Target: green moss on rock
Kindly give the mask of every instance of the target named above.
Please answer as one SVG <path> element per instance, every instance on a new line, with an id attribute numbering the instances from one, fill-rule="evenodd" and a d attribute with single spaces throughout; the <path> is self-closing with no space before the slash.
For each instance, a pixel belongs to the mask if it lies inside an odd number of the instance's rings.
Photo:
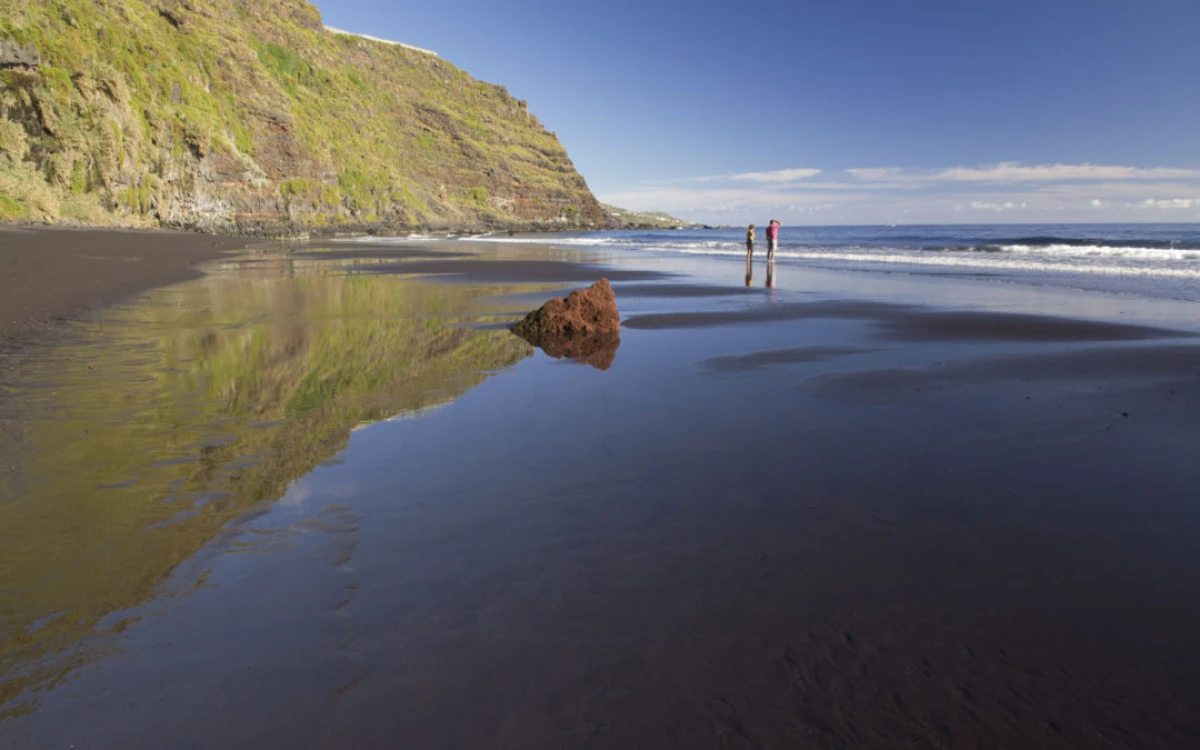
<path id="1" fill-rule="evenodd" d="M 14 198 L 0 193 L 0 220 L 10 221 L 28 219 L 28 211 L 25 206 Z"/>

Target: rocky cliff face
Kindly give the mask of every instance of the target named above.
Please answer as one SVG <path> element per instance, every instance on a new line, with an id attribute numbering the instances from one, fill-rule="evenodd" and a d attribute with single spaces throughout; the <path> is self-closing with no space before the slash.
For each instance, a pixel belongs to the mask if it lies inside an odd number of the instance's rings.
<path id="1" fill-rule="evenodd" d="M 299 0 L 0 0 L 0 219 L 169 226 L 256 233 L 389 229 L 589 228 L 605 223 L 603 212 L 555 136 L 502 87 L 476 81 L 447 62 L 422 52 L 326 30 L 315 7 Z"/>

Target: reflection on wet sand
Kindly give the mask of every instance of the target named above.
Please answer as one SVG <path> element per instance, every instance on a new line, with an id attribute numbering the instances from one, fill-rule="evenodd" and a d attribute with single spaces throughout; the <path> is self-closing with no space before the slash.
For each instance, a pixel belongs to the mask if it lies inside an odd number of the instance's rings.
<path id="1" fill-rule="evenodd" d="M 0 508 L 0 718 L 30 709 L 31 692 L 55 684 L 98 652 L 84 640 L 97 632 L 119 632 L 130 624 L 121 613 L 148 600 L 179 563 L 191 557 L 235 519 L 282 496 L 288 485 L 343 449 L 354 426 L 445 403 L 533 352 L 529 345 L 505 331 L 480 331 L 452 325 L 476 297 L 496 292 L 425 284 L 393 277 L 250 274 L 244 270 L 160 290 L 137 302 L 72 327 L 58 342 L 24 353 L 0 398 L 0 417 L 21 423 L 21 459 L 15 474 L 4 475 Z"/>
<path id="2" fill-rule="evenodd" d="M 540 348 L 548 355 L 557 359 L 570 359 L 603 370 L 610 369 L 615 360 L 620 344 L 619 336 L 600 336 L 586 337 L 566 337 L 544 339 L 539 342 Z"/>

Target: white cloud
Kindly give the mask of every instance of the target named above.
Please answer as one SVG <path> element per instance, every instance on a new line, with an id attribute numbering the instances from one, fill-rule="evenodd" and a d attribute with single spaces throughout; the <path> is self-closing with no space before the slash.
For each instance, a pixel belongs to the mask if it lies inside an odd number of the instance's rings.
<path id="1" fill-rule="evenodd" d="M 1028 203 L 1024 202 L 1018 203 L 1014 201 L 1006 201 L 1002 203 L 996 203 L 980 201 L 972 201 L 969 206 L 976 210 L 994 211 L 995 212 L 1017 210 L 1024 210 L 1028 208 Z"/>
<path id="2" fill-rule="evenodd" d="M 1166 199 L 1156 199 L 1148 198 L 1140 203 L 1134 204 L 1130 207 L 1164 209 L 1189 209 L 1193 207 L 1200 207 L 1200 199 L 1186 199 L 1182 198 Z"/>
<path id="3" fill-rule="evenodd" d="M 770 171 L 737 173 L 718 175 L 712 175 L 665 181 L 661 184 L 728 182 L 748 182 L 768 184 L 783 184 L 803 180 L 821 174 L 823 170 L 811 168 L 795 168 Z"/>
<path id="4" fill-rule="evenodd" d="M 785 169 L 780 170 L 761 172 L 750 172 L 731 175 L 729 179 L 736 181 L 742 181 L 762 183 L 786 183 L 806 179 L 821 174 L 822 169 Z"/>
<path id="5" fill-rule="evenodd" d="M 706 212 L 719 212 L 792 208 L 807 211 L 819 206 L 831 206 L 832 194 L 820 191 L 787 191 L 775 186 L 737 188 L 705 188 L 663 187 L 602 194 L 599 198 L 606 203 L 633 210 L 657 210 L 702 215 Z M 866 197 L 860 193 L 837 193 L 838 200 L 861 200 Z"/>
<path id="6" fill-rule="evenodd" d="M 904 177 L 905 173 L 902 169 L 894 167 L 885 167 L 883 168 L 857 168 L 844 170 L 849 174 L 858 179 L 873 181 L 889 181 Z"/>
<path id="7" fill-rule="evenodd" d="M 1044 183 L 1016 188 L 1041 195 L 1057 195 L 1066 198 L 1074 198 L 1086 196 L 1087 200 L 1095 199 L 1131 202 L 1140 201 L 1148 197 L 1170 199 L 1194 193 L 1200 185 L 1200 181 L 1193 183 L 1181 181 L 1155 182 L 1108 181 L 1089 183 Z M 969 189 L 970 186 L 954 183 L 948 186 L 957 189 Z M 988 185 L 992 190 L 996 186 Z"/>
<path id="8" fill-rule="evenodd" d="M 1157 168 L 1148 169 L 1124 166 L 1107 166 L 1084 164 L 1023 165 L 1013 162 L 984 167 L 954 167 L 934 174 L 932 179 L 940 181 L 993 182 L 1133 180 L 1190 179 L 1200 178 L 1200 170 Z"/>
<path id="9" fill-rule="evenodd" d="M 1075 164 L 1023 165 L 1015 162 L 985 166 L 927 170 L 890 167 L 848 169 L 826 174 L 835 179 L 821 181 L 810 178 L 824 173 L 817 169 L 785 169 L 645 184 L 626 191 L 606 191 L 606 202 L 636 210 L 664 210 L 690 219 L 712 223 L 734 223 L 761 218 L 765 212 L 796 223 L 826 223 L 889 223 L 902 217 L 904 221 L 934 223 L 942 221 L 1018 221 L 1025 222 L 1096 221 L 1097 209 L 1103 209 L 1105 221 L 1176 221 L 1200 218 L 1200 198 L 1179 197 L 1200 195 L 1200 170 Z"/>
<path id="10" fill-rule="evenodd" d="M 1082 164 L 1025 165 L 1015 162 L 1005 162 L 993 165 L 972 167 L 960 166 L 935 171 L 907 170 L 893 167 L 846 169 L 846 173 L 859 180 L 881 182 L 917 184 L 943 182 L 991 183 L 1052 182 L 1155 180 L 1200 180 L 1200 170 L 1177 168 L 1147 168 Z"/>

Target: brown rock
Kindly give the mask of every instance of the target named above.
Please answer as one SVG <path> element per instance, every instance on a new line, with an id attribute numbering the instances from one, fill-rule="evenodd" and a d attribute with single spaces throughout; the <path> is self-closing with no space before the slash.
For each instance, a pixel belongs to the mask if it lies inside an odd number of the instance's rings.
<path id="1" fill-rule="evenodd" d="M 34 48 L 26 47 L 4 40 L 0 40 L 0 69 L 6 69 L 13 68 L 31 70 L 39 68 L 42 61 L 40 53 Z"/>
<path id="2" fill-rule="evenodd" d="M 607 279 L 601 279 L 588 289 L 573 291 L 565 298 L 552 299 L 514 326 L 512 331 L 554 357 L 575 359 L 605 370 L 611 366 L 620 343 L 620 318 L 613 291 Z"/>
<path id="3" fill-rule="evenodd" d="M 616 306 L 614 293 L 607 279 L 601 279 L 588 289 L 573 291 L 565 298 L 552 299 L 513 327 L 514 332 L 531 341 L 545 337 L 586 337 L 600 335 L 620 335 L 620 316 Z"/>

